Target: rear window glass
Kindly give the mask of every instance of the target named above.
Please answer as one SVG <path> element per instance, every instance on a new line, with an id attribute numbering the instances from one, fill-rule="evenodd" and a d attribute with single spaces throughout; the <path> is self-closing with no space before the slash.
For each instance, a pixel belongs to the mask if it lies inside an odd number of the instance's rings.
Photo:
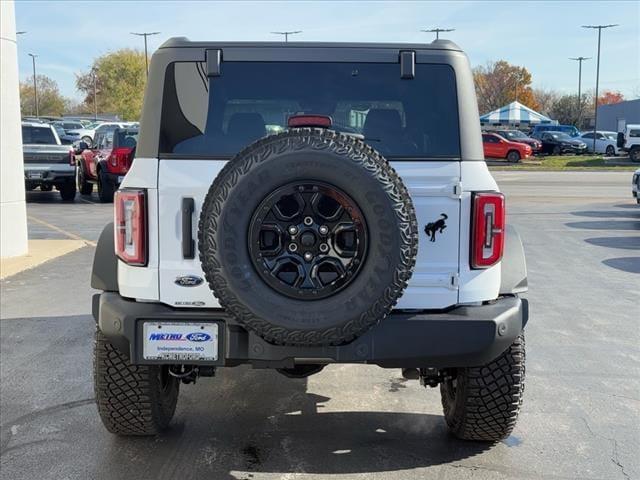
<path id="1" fill-rule="evenodd" d="M 52 144 L 58 144 L 52 130 L 50 127 L 44 127 L 22 126 L 22 132 L 23 144 L 43 144 L 47 145 Z"/>
<path id="2" fill-rule="evenodd" d="M 116 130 L 114 134 L 113 143 L 115 147 L 122 147 L 135 148 L 137 144 L 138 134 L 138 130 Z"/>
<path id="3" fill-rule="evenodd" d="M 160 141 L 160 153 L 190 156 L 230 156 L 259 138 L 286 130 L 289 116 L 303 114 L 329 115 L 334 129 L 361 138 L 388 157 L 413 157 L 460 158 L 459 130 L 455 76 L 452 68 L 447 65 L 417 64 L 415 79 L 401 80 L 399 64 L 353 63 L 261 62 L 222 62 L 222 76 L 207 78 L 203 63 L 175 63 L 168 68 L 165 85 Z"/>

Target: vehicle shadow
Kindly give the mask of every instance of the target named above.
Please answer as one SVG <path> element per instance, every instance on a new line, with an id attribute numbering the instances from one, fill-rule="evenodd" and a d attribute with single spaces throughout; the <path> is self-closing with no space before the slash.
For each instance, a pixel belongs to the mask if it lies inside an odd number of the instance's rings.
<path id="1" fill-rule="evenodd" d="M 103 455 L 104 467 L 113 470 L 115 464 L 122 463 L 123 453 L 145 464 L 135 466 L 151 478 L 165 472 L 167 467 L 176 461 L 189 466 L 189 474 L 195 478 L 235 479 L 252 477 L 251 472 L 284 474 L 289 473 L 338 474 L 389 472 L 445 464 L 474 456 L 488 449 L 491 445 L 460 441 L 450 436 L 441 415 L 379 411 L 323 411 L 329 398 L 308 392 L 306 379 L 286 379 L 273 371 L 242 369 L 225 370 L 205 387 L 210 393 L 196 392 L 183 402 L 174 426 L 164 435 L 155 439 L 115 438 Z M 353 398 L 349 405 L 358 406 L 358 398 Z M 151 448 L 154 452 L 153 456 L 146 454 Z"/>
<path id="2" fill-rule="evenodd" d="M 571 222 L 564 224 L 567 226 L 572 228 L 588 230 L 609 230 L 628 231 L 640 230 L 640 221 L 620 221 L 605 220 L 601 221 L 593 221 Z"/>
<path id="3" fill-rule="evenodd" d="M 598 237 L 585 239 L 585 242 L 597 246 L 619 249 L 640 250 L 640 237 Z"/>
<path id="4" fill-rule="evenodd" d="M 82 203 L 83 200 L 92 203 L 100 203 L 97 194 L 95 192 L 90 195 L 85 195 L 77 194 L 74 201 L 63 201 L 58 191 L 54 189 L 53 191 L 43 192 L 38 190 L 28 191 L 25 192 L 25 198 L 27 203 L 44 204 L 73 204 Z"/>
<path id="5" fill-rule="evenodd" d="M 27 203 L 69 203 L 67 202 L 63 202 L 58 191 L 54 189 L 52 191 L 44 192 L 38 190 L 28 191 L 25 192 L 25 198 Z"/>
<path id="6" fill-rule="evenodd" d="M 640 257 L 622 257 L 618 258 L 605 259 L 601 262 L 608 266 L 625 272 L 632 273 L 636 273 L 640 274 Z"/>
<path id="7" fill-rule="evenodd" d="M 636 211 L 629 212 L 625 211 L 579 211 L 571 212 L 572 215 L 583 217 L 596 218 L 629 218 L 636 219 L 640 220 L 640 208 Z"/>

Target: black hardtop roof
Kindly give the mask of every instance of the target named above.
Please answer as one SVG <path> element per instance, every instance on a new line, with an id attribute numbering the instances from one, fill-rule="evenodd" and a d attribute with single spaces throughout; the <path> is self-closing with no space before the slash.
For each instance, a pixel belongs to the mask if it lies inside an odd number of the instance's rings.
<path id="1" fill-rule="evenodd" d="M 251 42 L 204 41 L 191 41 L 185 37 L 172 37 L 163 43 L 159 48 L 193 48 L 220 49 L 237 47 L 270 48 L 364 48 L 383 49 L 406 50 L 439 50 L 462 51 L 460 47 L 452 41 L 443 39 L 435 40 L 430 43 L 381 43 L 347 42 L 262 42 L 255 41 Z"/>

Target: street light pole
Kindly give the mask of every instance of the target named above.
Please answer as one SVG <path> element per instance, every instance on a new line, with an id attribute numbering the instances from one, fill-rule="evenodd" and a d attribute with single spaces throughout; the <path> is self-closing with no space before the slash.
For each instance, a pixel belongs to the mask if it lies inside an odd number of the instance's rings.
<path id="1" fill-rule="evenodd" d="M 583 25 L 582 28 L 593 29 L 598 29 L 598 37 L 597 60 L 596 81 L 595 98 L 594 103 L 595 107 L 594 118 L 594 127 L 593 134 L 594 132 L 593 143 L 593 152 L 595 155 L 596 149 L 597 121 L 598 96 L 599 80 L 600 54 L 601 39 L 601 35 L 602 29 L 614 27 L 618 26 L 618 24 L 610 24 L 606 25 Z"/>
<path id="2" fill-rule="evenodd" d="M 159 34 L 161 32 L 139 32 L 141 33 L 133 32 L 129 32 L 133 35 L 140 36 L 144 37 L 145 60 L 145 62 L 146 74 L 148 78 L 148 62 L 147 43 L 147 37 L 150 36 Z"/>
<path id="3" fill-rule="evenodd" d="M 285 43 L 289 42 L 288 41 L 288 36 L 291 35 L 302 33 L 302 31 L 284 31 L 280 32 L 271 32 L 272 34 L 283 35 L 285 38 Z"/>
<path id="4" fill-rule="evenodd" d="M 582 106 L 581 97 L 581 80 L 582 62 L 587 60 L 592 57 L 585 57 L 581 56 L 576 58 L 571 57 L 568 59 L 579 62 L 579 68 L 578 91 L 578 96 L 577 107 L 578 117 L 577 119 L 579 128 L 581 125 L 581 104 Z"/>
<path id="5" fill-rule="evenodd" d="M 36 118 L 39 118 L 39 114 L 38 97 L 37 90 L 36 69 L 36 65 L 35 60 L 38 55 L 37 55 L 30 53 L 28 55 L 32 57 L 33 71 L 34 96 L 34 101 Z"/>
<path id="6" fill-rule="evenodd" d="M 436 40 L 439 40 L 439 33 L 442 32 L 451 32 L 456 30 L 454 29 L 434 28 L 435 29 L 421 30 L 421 32 L 430 33 L 436 33 Z"/>
<path id="7" fill-rule="evenodd" d="M 93 93 L 94 107 L 94 120 L 97 121 L 98 114 L 97 101 L 97 73 L 94 68 L 93 73 L 93 77 L 94 89 Z"/>

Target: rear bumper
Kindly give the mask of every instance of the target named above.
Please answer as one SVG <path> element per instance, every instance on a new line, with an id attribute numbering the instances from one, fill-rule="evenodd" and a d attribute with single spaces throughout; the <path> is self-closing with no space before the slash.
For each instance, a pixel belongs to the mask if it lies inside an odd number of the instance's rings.
<path id="1" fill-rule="evenodd" d="M 144 360 L 142 356 L 142 325 L 145 320 L 168 321 L 209 321 L 219 323 L 220 358 L 214 362 L 197 362 L 201 364 L 228 366 L 250 364 L 258 368 L 285 368 L 304 363 L 368 363 L 388 368 L 405 367 L 458 367 L 482 365 L 499 356 L 522 331 L 528 319 L 528 302 L 515 296 L 503 297 L 491 304 L 479 306 L 461 306 L 445 312 L 429 313 L 410 313 L 394 311 L 382 322 L 349 344 L 338 346 L 301 347 L 272 345 L 235 322 L 224 310 L 176 309 L 159 303 L 141 303 L 126 299 L 114 292 L 105 292 L 93 296 L 93 315 L 100 329 L 115 346 L 128 355 L 134 364 L 170 363 Z"/>
<path id="2" fill-rule="evenodd" d="M 250 364 L 259 368 L 285 368 L 304 363 L 367 363 L 387 367 L 458 367 L 482 365 L 494 359 L 506 349 L 522 331 L 529 317 L 528 302 L 515 296 L 503 297 L 490 305 L 457 307 L 446 312 L 428 313 L 409 313 L 394 311 L 383 321 L 349 344 L 338 346 L 300 347 L 272 345 L 235 322 L 224 310 L 177 309 L 158 303 L 142 303 L 126 299 L 114 292 L 105 292 L 93 296 L 93 315 L 100 329 L 114 345 L 129 357 L 134 364 L 151 364 L 160 362 L 142 359 L 142 325 L 145 320 L 176 321 L 207 321 L 219 323 L 220 339 L 219 359 L 214 362 L 197 362 L 201 364 L 228 366 Z"/>
<path id="3" fill-rule="evenodd" d="M 73 166 L 62 164 L 57 165 L 25 165 L 24 174 L 25 182 L 29 184 L 39 184 L 48 183 L 55 184 L 75 180 L 75 167 Z"/>

